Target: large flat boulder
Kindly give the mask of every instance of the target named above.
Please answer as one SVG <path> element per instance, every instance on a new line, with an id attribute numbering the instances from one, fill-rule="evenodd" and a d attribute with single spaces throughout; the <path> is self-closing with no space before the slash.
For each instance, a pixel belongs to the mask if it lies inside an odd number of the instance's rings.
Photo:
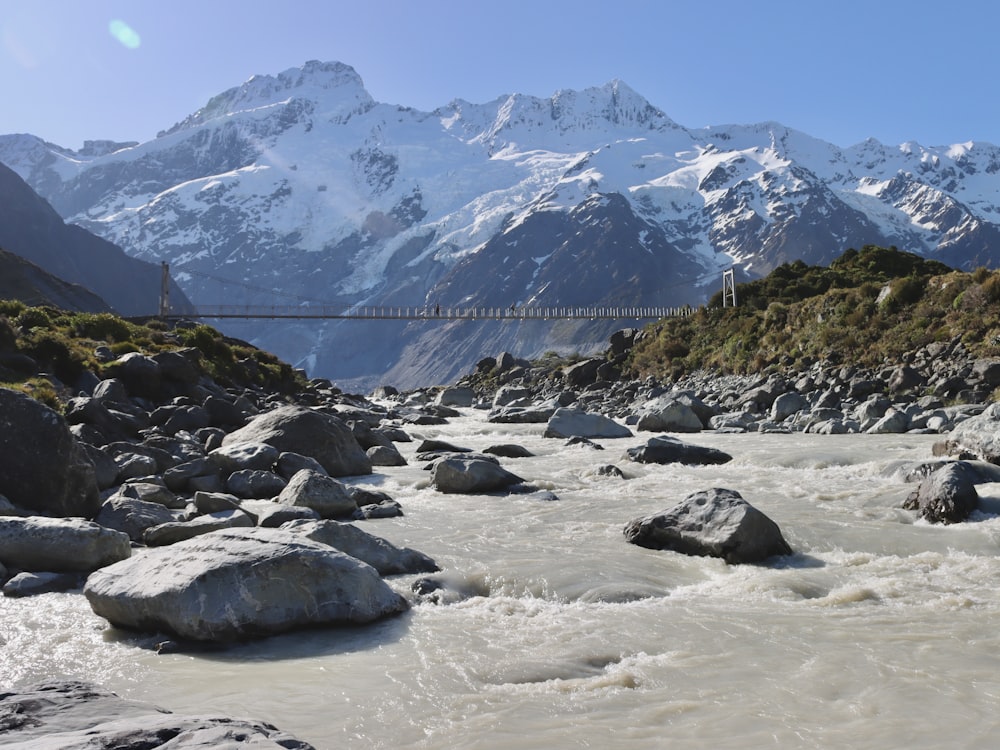
<path id="1" fill-rule="evenodd" d="M 673 551 L 689 555 L 718 557 L 731 564 L 760 562 L 775 555 L 791 555 L 792 551 L 774 521 L 745 501 L 737 491 L 713 488 L 690 495 L 672 508 L 650 516 L 633 520 L 624 527 L 624 534 L 628 542 L 647 548 Z"/>
<path id="2" fill-rule="evenodd" d="M 124 699 L 92 683 L 72 680 L 51 680 L 0 693 L 0 744 L 6 747 L 42 750 L 56 750 L 92 748 L 169 748 L 173 750 L 204 750 L 208 748 L 252 747 L 261 750 L 313 750 L 313 746 L 264 722 L 221 716 L 175 714 L 153 705 Z"/>
<path id="3" fill-rule="evenodd" d="M 663 435 L 648 439 L 645 445 L 631 448 L 626 451 L 626 457 L 630 460 L 641 463 L 650 463 L 665 464 L 678 463 L 688 465 L 703 465 L 722 464 L 732 460 L 732 456 L 718 449 L 690 444 L 669 436 Z"/>
<path id="4" fill-rule="evenodd" d="M 74 571 L 89 572 L 128 558 L 131 553 L 130 539 L 127 533 L 103 527 L 93 522 L 75 518 L 55 519 L 36 516 L 26 517 L 0 517 L 0 564 L 9 568 L 28 571 L 70 572 Z"/>
<path id="5" fill-rule="evenodd" d="M 224 446 L 241 443 L 263 442 L 276 448 L 281 452 L 292 452 L 316 459 L 328 474 L 336 477 L 368 474 L 372 473 L 372 463 L 355 438 L 349 426 L 340 418 L 317 411 L 289 404 L 257 416 L 245 426 L 227 435 L 222 442 Z"/>
<path id="6" fill-rule="evenodd" d="M 526 406 L 503 406 L 492 409 L 487 418 L 487 422 L 502 424 L 538 424 L 548 422 L 559 406 L 547 402 L 542 404 Z"/>
<path id="7" fill-rule="evenodd" d="M 154 547 L 175 544 L 192 538 L 224 529 L 254 527 L 256 522 L 249 514 L 239 509 L 233 509 L 206 513 L 186 521 L 170 521 L 145 529 L 141 539 L 147 546 Z"/>
<path id="8" fill-rule="evenodd" d="M 0 494 L 4 495 L 15 505 L 44 515 L 92 518 L 100 508 L 101 500 L 93 463 L 71 432 L 64 418 L 48 407 L 21 393 L 7 388 L 0 388 Z"/>
<path id="9" fill-rule="evenodd" d="M 612 438 L 631 437 L 632 433 L 628 428 L 601 414 L 589 413 L 577 408 L 569 407 L 563 407 L 556 410 L 548 422 L 544 436 L 555 438 L 570 438 L 574 437 L 589 438 Z"/>
<path id="10" fill-rule="evenodd" d="M 117 627 L 146 631 L 163 631 L 188 640 L 223 642 L 269 635 L 307 626 L 366 623 L 407 609 L 406 599 L 390 589 L 374 568 L 354 558 L 290 531 L 258 527 L 217 531 L 166 547 L 156 548 L 91 574 L 83 591 L 94 612 Z"/>

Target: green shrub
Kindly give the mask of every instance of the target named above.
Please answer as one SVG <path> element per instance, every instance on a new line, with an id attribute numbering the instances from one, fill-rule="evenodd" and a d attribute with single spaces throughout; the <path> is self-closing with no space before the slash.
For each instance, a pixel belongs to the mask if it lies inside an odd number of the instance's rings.
<path id="1" fill-rule="evenodd" d="M 26 309 L 27 306 L 19 300 L 5 300 L 0 300 L 0 315 L 2 315 L 12 319 L 17 317 L 22 312 Z"/>
<path id="2" fill-rule="evenodd" d="M 984 298 L 989 304 L 997 304 L 1000 300 L 1000 273 L 992 273 L 980 282 Z"/>
<path id="3" fill-rule="evenodd" d="M 907 305 L 911 305 L 919 301 L 923 294 L 925 286 L 925 280 L 919 277 L 909 276 L 893 280 L 890 285 L 890 294 L 882 301 L 882 309 L 890 313 L 897 313 Z"/>
<path id="4" fill-rule="evenodd" d="M 120 341 L 109 345 L 111 350 L 118 358 L 128 353 L 141 351 L 140 347 L 133 342 L 129 341 Z"/>
<path id="5" fill-rule="evenodd" d="M 15 348 L 17 340 L 17 332 L 7 316 L 0 314 L 0 349 L 11 349 Z"/>
<path id="6" fill-rule="evenodd" d="M 0 382 L 0 387 L 18 391 L 27 395 L 57 411 L 61 412 L 63 406 L 54 385 L 45 377 L 32 377 L 22 381 Z"/>
<path id="7" fill-rule="evenodd" d="M 41 328 L 49 328 L 52 322 L 47 308 L 34 307 L 30 307 L 22 310 L 15 320 L 17 325 L 24 329 Z"/>
<path id="8" fill-rule="evenodd" d="M 57 333 L 41 330 L 35 330 L 22 348 L 42 366 L 50 368 L 57 378 L 64 383 L 71 384 L 77 380 L 85 369 L 85 360 L 81 353 L 75 350 L 66 338 Z"/>
<path id="9" fill-rule="evenodd" d="M 79 313 L 73 317 L 73 327 L 75 335 L 111 343 L 129 341 L 132 336 L 132 326 L 120 317 L 107 313 Z"/>

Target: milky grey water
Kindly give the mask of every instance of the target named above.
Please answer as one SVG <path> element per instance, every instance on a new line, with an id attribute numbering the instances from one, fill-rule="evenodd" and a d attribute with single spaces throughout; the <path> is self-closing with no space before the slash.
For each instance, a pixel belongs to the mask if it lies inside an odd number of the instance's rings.
<path id="1" fill-rule="evenodd" d="M 734 462 L 709 468 L 628 464 L 621 454 L 645 437 L 601 441 L 602 452 L 541 438 L 544 425 L 490 425 L 472 410 L 446 426 L 411 429 L 414 437 L 440 437 L 478 450 L 499 442 L 520 442 L 538 456 L 503 460 L 505 466 L 558 496 L 559 500 L 442 495 L 431 489 L 418 462 L 363 479 L 402 502 L 405 518 L 364 522 L 364 529 L 432 555 L 468 598 L 446 606 L 418 605 L 405 615 L 367 628 L 318 630 L 276 637 L 215 653 L 159 655 L 137 647 L 134 635 L 108 629 L 77 594 L 0 600 L 0 685 L 59 675 L 91 678 L 129 698 L 151 701 L 177 712 L 232 714 L 267 720 L 323 748 L 740 748 L 756 747 L 876 748 L 995 748 L 1000 740 L 1000 518 L 1000 485 L 980 485 L 983 511 L 968 523 L 944 528 L 926 525 L 898 507 L 912 486 L 903 483 L 900 466 L 930 458 L 933 436 L 693 435 L 682 438 L 731 452 Z M 720 561 L 641 549 L 623 542 L 622 526 L 630 519 L 664 509 L 691 492 L 715 486 L 735 489 L 778 523 L 796 555 L 767 566 L 728 566 Z M 625 470 L 627 480 L 600 477 L 594 469 L 610 462 Z M 406 591 L 412 576 L 392 581 Z M 416 443 L 400 446 L 411 458 Z"/>

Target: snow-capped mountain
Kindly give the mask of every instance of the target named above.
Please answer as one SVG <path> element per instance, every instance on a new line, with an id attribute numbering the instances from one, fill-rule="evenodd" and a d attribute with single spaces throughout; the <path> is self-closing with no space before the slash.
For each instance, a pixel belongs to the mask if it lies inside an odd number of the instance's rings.
<path id="1" fill-rule="evenodd" d="M 963 268 L 1000 264 L 1000 148 L 982 142 L 930 149 L 911 143 L 892 148 L 871 140 L 845 150 L 774 123 L 688 130 L 619 81 L 582 91 L 560 91 L 547 99 L 511 94 L 482 105 L 457 100 L 432 112 L 375 102 L 352 67 L 339 63 L 310 62 L 275 76 L 258 76 L 211 99 L 203 108 L 146 143 L 89 142 L 77 153 L 26 135 L 0 136 L 0 161 L 14 169 L 65 217 L 146 260 L 166 260 L 193 304 L 493 305 L 685 304 L 701 302 L 720 285 L 721 270 L 734 264 L 754 276 L 792 259 L 825 264 L 850 247 L 892 244 Z M 483 356 L 505 350 L 529 357 L 549 349 L 586 351 L 603 345 L 610 330 L 628 322 L 397 322 L 257 323 L 219 326 L 305 367 L 310 373 L 365 387 L 379 380 L 405 386 L 449 381 Z"/>

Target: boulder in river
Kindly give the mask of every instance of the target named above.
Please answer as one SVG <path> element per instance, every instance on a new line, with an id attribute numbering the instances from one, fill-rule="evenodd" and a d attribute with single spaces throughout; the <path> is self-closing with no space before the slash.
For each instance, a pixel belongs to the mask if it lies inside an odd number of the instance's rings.
<path id="1" fill-rule="evenodd" d="M 978 507 L 979 497 L 975 487 L 979 474 L 972 466 L 963 462 L 954 462 L 942 466 L 921 481 L 917 489 L 911 492 L 903 504 L 904 509 L 917 511 L 921 517 L 931 523 L 951 524 L 964 521 Z"/>
<path id="2" fill-rule="evenodd" d="M 265 636 L 305 626 L 367 623 L 405 610 L 408 606 L 404 598 L 390 589 L 374 568 L 354 558 L 288 530 L 260 528 L 218 530 L 168 547 L 157 548 L 92 573 L 83 591 L 94 612 L 117 627 L 146 631 L 163 631 L 187 640 L 221 642 Z"/>
<path id="3" fill-rule="evenodd" d="M 434 572 L 440 569 L 430 557 L 413 549 L 397 547 L 381 537 L 370 534 L 350 523 L 343 523 L 332 520 L 319 521 L 291 521 L 281 527 L 302 535 L 312 540 L 332 547 L 372 566 L 383 576 L 388 575 Z"/>
<path id="4" fill-rule="evenodd" d="M 477 458 L 469 458 L 459 455 L 452 455 L 436 460 L 431 469 L 431 483 L 438 491 L 446 493 L 482 493 L 501 490 L 524 481 L 524 480 L 493 462 Z"/>
<path id="5" fill-rule="evenodd" d="M 9 568 L 25 571 L 69 572 L 74 571 L 88 572 L 128 558 L 132 552 L 128 534 L 101 526 L 93 522 L 75 518 L 56 519 L 35 516 L 27 517 L 6 517 L 0 517 L 0 563 Z"/>
<path id="6" fill-rule="evenodd" d="M 14 598 L 32 596 L 45 593 L 62 592 L 71 590 L 81 586 L 86 576 L 82 573 L 74 572 L 59 573 L 53 572 L 22 572 L 10 578 L 3 586 L 2 592 L 5 597 Z"/>
<path id="7" fill-rule="evenodd" d="M 704 424 L 691 406 L 669 395 L 662 395 L 640 407 L 636 429 L 640 431 L 671 432 L 699 432 L 704 428 Z"/>
<path id="8" fill-rule="evenodd" d="M 563 407 L 556 410 L 548 422 L 544 437 L 557 438 L 582 437 L 587 438 L 612 438 L 631 437 L 632 433 L 628 428 L 601 414 L 589 413 L 577 408 L 569 407 Z"/>
<path id="9" fill-rule="evenodd" d="M 774 521 L 745 501 L 737 491 L 713 488 L 692 494 L 672 508 L 650 516 L 633 520 L 625 526 L 624 532 L 627 542 L 653 549 L 668 550 L 690 555 L 718 557 L 730 564 L 756 563 L 776 555 L 791 555 L 792 551 Z"/>
<path id="10" fill-rule="evenodd" d="M 1000 464 L 1000 401 L 988 406 L 981 414 L 968 418 L 957 425 L 949 435 L 944 445 L 944 451 L 950 455 L 958 455 L 969 454 L 994 464 Z"/>
<path id="11" fill-rule="evenodd" d="M 487 417 L 487 422 L 503 424 L 529 424 L 546 423 L 553 415 L 558 407 L 555 403 L 547 402 L 541 404 L 526 406 L 504 406 L 492 410 Z"/>
<path id="12" fill-rule="evenodd" d="M 529 450 L 517 444 L 507 444 L 501 444 L 491 445 L 483 450 L 484 454 L 506 458 L 526 458 L 535 456 Z"/>
<path id="13" fill-rule="evenodd" d="M 723 464 L 732 460 L 732 456 L 718 449 L 690 444 L 666 435 L 649 438 L 645 445 L 631 448 L 626 451 L 626 457 L 630 460 L 641 463 L 650 463 L 665 464 L 678 463 L 690 465 Z"/>

